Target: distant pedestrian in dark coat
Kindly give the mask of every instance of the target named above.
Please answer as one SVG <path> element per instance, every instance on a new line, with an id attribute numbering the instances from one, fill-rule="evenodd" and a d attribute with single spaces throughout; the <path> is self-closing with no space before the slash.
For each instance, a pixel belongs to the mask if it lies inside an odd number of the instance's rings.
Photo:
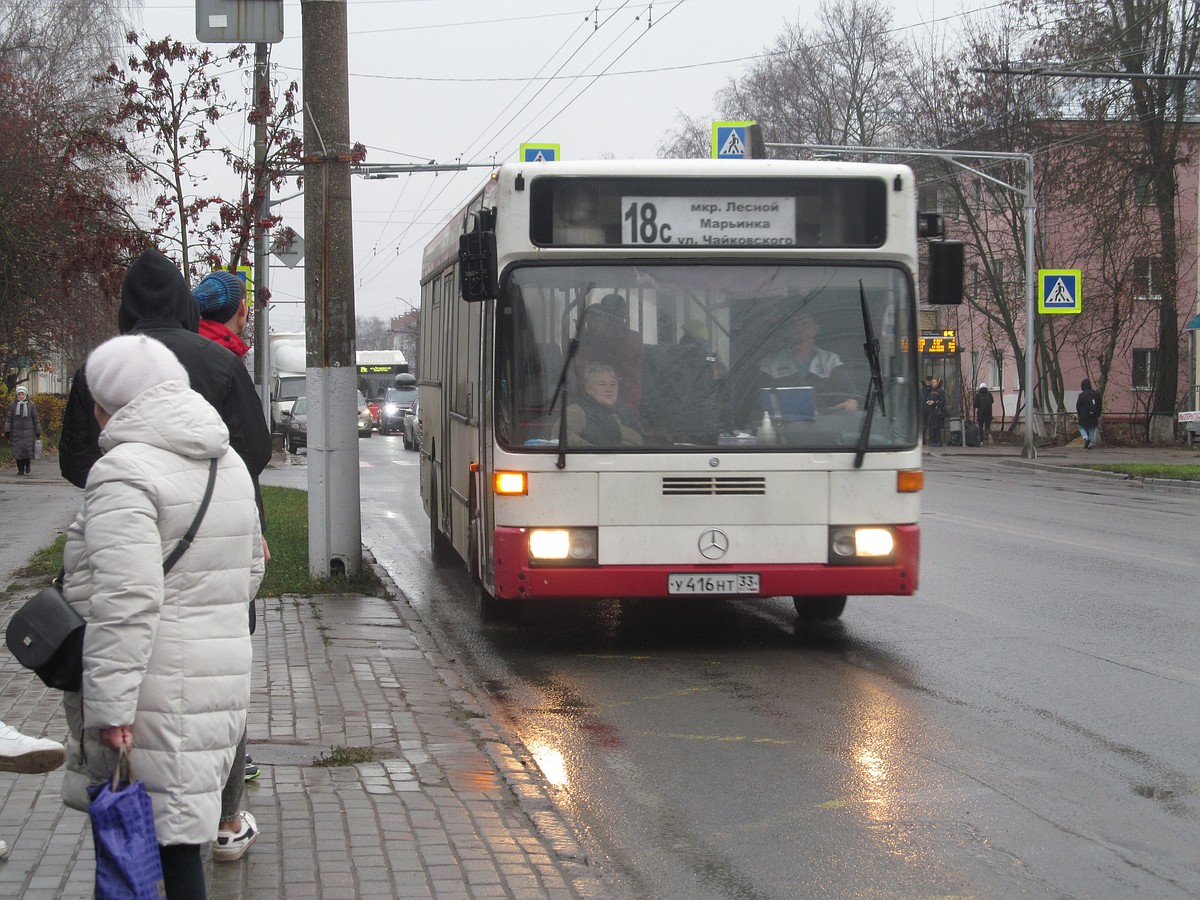
<path id="1" fill-rule="evenodd" d="M 926 376 L 921 387 L 920 402 L 921 406 L 920 411 L 922 430 L 922 441 L 928 442 L 928 409 L 927 402 L 929 399 L 932 388 L 932 376 Z"/>
<path id="2" fill-rule="evenodd" d="M 1101 411 L 1101 402 L 1100 395 L 1092 389 L 1091 380 L 1083 379 L 1081 383 L 1081 391 L 1076 402 L 1076 409 L 1079 429 L 1084 442 L 1084 449 L 1090 449 L 1095 444 L 1099 436 L 1099 426 Z"/>
<path id="3" fill-rule="evenodd" d="M 986 444 L 991 429 L 993 417 L 992 413 L 994 400 L 985 382 L 980 384 L 973 403 L 979 434 L 980 446 Z"/>
<path id="4" fill-rule="evenodd" d="M 30 474 L 32 460 L 35 454 L 35 445 L 42 431 L 36 405 L 29 398 L 25 387 L 17 387 L 15 392 L 16 398 L 7 411 L 4 426 L 4 435 L 11 441 L 13 454 L 19 476 Z"/>
<path id="5" fill-rule="evenodd" d="M 943 422 L 945 415 L 945 399 L 941 387 L 941 379 L 933 378 L 931 382 L 929 395 L 925 401 L 926 420 L 930 446 L 943 446 Z"/>

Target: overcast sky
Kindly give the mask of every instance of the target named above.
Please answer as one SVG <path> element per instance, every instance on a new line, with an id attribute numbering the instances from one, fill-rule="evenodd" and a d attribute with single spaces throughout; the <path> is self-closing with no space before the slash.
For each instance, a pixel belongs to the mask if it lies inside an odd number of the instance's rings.
<path id="1" fill-rule="evenodd" d="M 468 0 L 347 0 L 351 136 L 368 147 L 368 163 L 456 162 L 488 163 L 515 159 L 521 142 L 559 143 L 563 158 L 652 158 L 681 113 L 711 118 L 714 93 L 747 68 L 789 23 L 814 16 L 816 0 Z M 421 250 L 433 232 L 487 178 L 487 167 L 456 173 L 406 175 L 386 180 L 353 179 L 356 314 L 389 319 L 418 301 Z M 988 0 L 897 0 L 896 27 L 952 31 L 964 9 L 991 9 Z M 144 0 L 141 26 L 151 37 L 196 41 L 196 4 L 187 0 Z M 303 329 L 303 282 L 300 270 L 287 270 L 276 260 L 270 275 L 274 302 L 269 317 L 273 332 Z M 285 39 L 272 47 L 272 60 L 301 83 L 300 0 L 283 0 Z M 277 207 L 290 227 L 303 232 L 302 198 L 295 198 Z M 231 143 L 248 139 L 241 122 L 224 129 Z"/>

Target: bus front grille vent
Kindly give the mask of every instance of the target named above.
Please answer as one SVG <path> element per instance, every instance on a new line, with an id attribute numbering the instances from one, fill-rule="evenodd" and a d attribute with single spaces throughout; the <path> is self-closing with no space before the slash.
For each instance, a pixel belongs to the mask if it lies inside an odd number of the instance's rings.
<path id="1" fill-rule="evenodd" d="M 664 496 L 717 496 L 740 495 L 764 495 L 766 491 L 765 476 L 664 476 L 662 483 L 662 492 Z"/>

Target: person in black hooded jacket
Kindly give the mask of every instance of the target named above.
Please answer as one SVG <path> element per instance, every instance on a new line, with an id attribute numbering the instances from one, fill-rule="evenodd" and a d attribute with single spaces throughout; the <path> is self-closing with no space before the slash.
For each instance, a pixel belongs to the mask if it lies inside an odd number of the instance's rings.
<path id="1" fill-rule="evenodd" d="M 144 250 L 129 268 L 122 285 L 118 321 L 120 334 L 139 333 L 155 338 L 172 350 L 187 372 L 192 387 L 214 406 L 229 429 L 231 446 L 244 461 L 252 477 L 261 515 L 262 503 L 257 479 L 272 457 L 271 436 L 251 376 L 241 360 L 225 348 L 199 334 L 199 308 L 179 268 L 158 250 Z M 60 471 L 64 477 L 79 488 L 85 487 L 89 471 L 101 454 L 98 442 L 100 429 L 93 414 L 93 401 L 82 367 L 75 375 L 65 410 L 59 448 Z"/>

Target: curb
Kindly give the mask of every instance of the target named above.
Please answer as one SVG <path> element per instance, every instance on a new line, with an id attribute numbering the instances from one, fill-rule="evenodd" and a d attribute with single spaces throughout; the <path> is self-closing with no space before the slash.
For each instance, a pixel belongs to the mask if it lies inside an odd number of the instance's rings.
<path id="1" fill-rule="evenodd" d="M 496 714 L 494 702 L 447 658 L 406 597 L 368 548 L 363 546 L 364 561 L 370 565 L 383 584 L 405 626 L 419 633 L 422 654 L 458 703 L 473 716 L 470 726 L 481 749 L 491 761 L 519 807 L 529 818 L 539 836 L 566 870 L 576 890 L 583 896 L 603 896 L 605 889 L 601 872 L 576 837 L 583 832 L 555 803 L 545 778 L 534 758 L 517 736 L 501 726 L 502 717 Z"/>
<path id="2" fill-rule="evenodd" d="M 1112 481 L 1124 481 L 1152 490 L 1169 491 L 1200 492 L 1200 481 L 1144 477 L 1123 473 L 1092 469 L 1074 465 L 1058 465 L 1022 459 L 1004 459 L 1001 464 L 1062 475 L 1104 479 Z"/>

